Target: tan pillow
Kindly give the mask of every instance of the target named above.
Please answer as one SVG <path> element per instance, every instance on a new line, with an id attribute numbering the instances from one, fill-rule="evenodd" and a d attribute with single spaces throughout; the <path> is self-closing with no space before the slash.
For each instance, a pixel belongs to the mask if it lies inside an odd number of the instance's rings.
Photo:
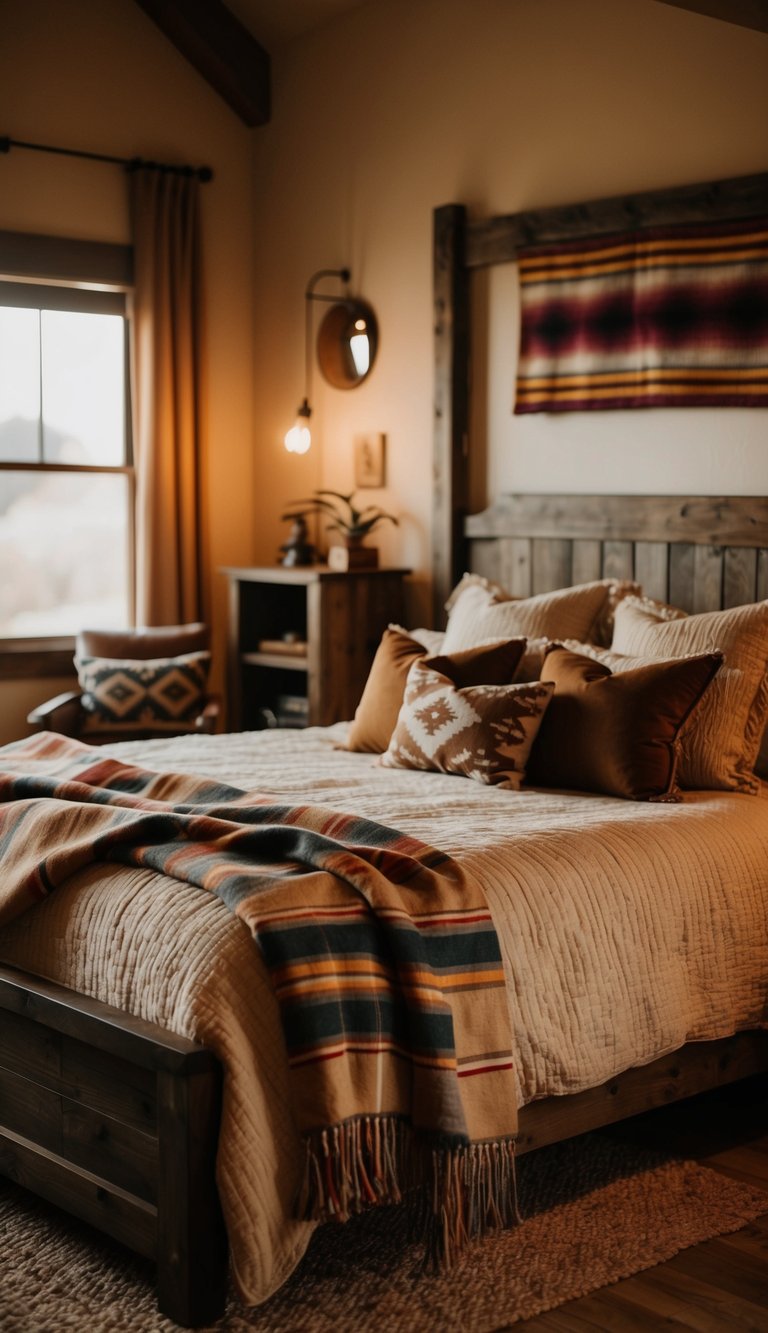
<path id="1" fill-rule="evenodd" d="M 415 661 L 427 656 L 423 645 L 402 631 L 390 627 L 385 631 L 373 662 L 364 690 L 348 735 L 346 746 L 348 750 L 381 753 L 387 748 L 402 704 L 409 670 Z M 453 656 L 451 668 L 462 684 L 505 684 L 511 681 L 525 646 L 524 638 L 486 645 Z M 448 659 L 436 658 L 442 665 Z"/>
<path id="2" fill-rule="evenodd" d="M 591 791 L 634 800 L 675 800 L 676 741 L 683 724 L 699 702 L 721 664 L 722 656 L 716 652 L 672 662 L 656 662 L 614 674 L 602 663 L 554 644 L 545 658 L 541 680 L 555 684 L 555 693 L 528 762 L 528 782 L 533 785 Z"/>
<path id="3" fill-rule="evenodd" d="M 768 717 L 768 601 L 671 620 L 665 618 L 665 610 L 646 605 L 637 606 L 630 602 L 618 606 L 612 648 L 616 653 L 649 659 L 674 658 L 709 651 L 722 651 L 725 662 L 702 706 L 681 738 L 679 784 L 686 788 L 735 790 L 750 794 L 758 793 L 761 785 L 753 772 Z"/>
<path id="4" fill-rule="evenodd" d="M 433 771 L 466 776 L 485 783 L 518 790 L 524 778 L 528 756 L 554 687 L 540 682 L 518 685 L 481 685 L 460 687 L 446 672 L 451 669 L 459 677 L 448 658 L 416 660 L 409 672 L 404 701 L 389 746 L 380 761 L 384 766 Z M 444 669 L 436 669 L 438 662 Z"/>
<path id="5" fill-rule="evenodd" d="M 465 575 L 449 600 L 450 611 L 443 650 L 449 653 L 485 642 L 522 635 L 528 637 L 565 638 L 609 642 L 610 634 L 605 637 L 618 598 L 639 590 L 637 584 L 603 580 L 562 589 L 524 599 L 512 599 L 497 585 L 473 575 Z"/>
<path id="6" fill-rule="evenodd" d="M 402 630 L 390 628 L 385 630 L 375 656 L 344 748 L 354 751 L 381 753 L 388 745 L 402 702 L 409 669 L 418 658 L 426 656 L 426 648 Z"/>

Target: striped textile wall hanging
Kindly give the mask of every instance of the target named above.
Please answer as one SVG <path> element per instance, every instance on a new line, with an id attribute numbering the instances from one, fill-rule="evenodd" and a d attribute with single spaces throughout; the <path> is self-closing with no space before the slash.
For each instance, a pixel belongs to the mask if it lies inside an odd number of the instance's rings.
<path id="1" fill-rule="evenodd" d="M 519 253 L 522 322 L 515 413 L 599 410 L 634 407 L 768 406 L 768 218 L 731 223 L 670 226 L 527 249 Z"/>

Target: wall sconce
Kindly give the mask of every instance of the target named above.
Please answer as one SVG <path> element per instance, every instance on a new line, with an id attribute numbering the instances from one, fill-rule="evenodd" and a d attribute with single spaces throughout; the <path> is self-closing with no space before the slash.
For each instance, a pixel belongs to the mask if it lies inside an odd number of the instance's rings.
<path id="1" fill-rule="evenodd" d="M 305 454 L 311 446 L 310 420 L 312 409 L 310 403 L 311 390 L 313 301 L 332 303 L 322 320 L 317 335 L 317 359 L 322 376 L 336 389 L 353 389 L 365 379 L 373 367 L 378 345 L 378 329 L 375 314 L 368 303 L 347 293 L 336 295 L 315 292 L 316 283 L 325 278 L 336 278 L 348 285 L 351 275 L 347 268 L 339 270 L 320 270 L 311 277 L 305 292 L 305 395 L 298 409 L 296 421 L 284 438 L 285 448 L 290 452 Z"/>

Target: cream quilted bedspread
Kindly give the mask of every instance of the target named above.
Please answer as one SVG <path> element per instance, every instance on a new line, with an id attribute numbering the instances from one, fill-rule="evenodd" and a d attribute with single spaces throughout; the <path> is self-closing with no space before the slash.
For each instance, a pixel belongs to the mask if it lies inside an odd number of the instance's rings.
<path id="1" fill-rule="evenodd" d="M 342 728 L 203 737 L 112 747 L 111 752 L 152 767 L 204 773 L 239 785 L 361 813 L 400 828 L 459 857 L 481 877 L 495 921 L 507 967 L 520 1101 L 592 1087 L 629 1066 L 642 1065 L 692 1039 L 710 1039 L 768 1022 L 768 799 L 722 793 L 690 793 L 681 805 L 644 805 L 593 796 L 499 790 L 456 777 L 380 768 L 372 756 L 335 751 Z M 245 1301 L 261 1302 L 286 1278 L 305 1249 L 312 1227 L 289 1220 L 300 1165 L 275 1001 L 246 928 L 217 900 L 189 886 L 142 871 L 113 868 L 83 872 L 42 905 L 0 932 L 0 957 L 202 1041 L 215 1050 L 225 1065 L 225 1097 L 218 1169 L 237 1281 Z"/>

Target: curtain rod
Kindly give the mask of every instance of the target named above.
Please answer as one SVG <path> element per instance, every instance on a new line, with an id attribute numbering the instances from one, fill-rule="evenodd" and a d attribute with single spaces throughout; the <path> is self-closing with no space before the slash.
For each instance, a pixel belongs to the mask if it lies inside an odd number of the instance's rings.
<path id="1" fill-rule="evenodd" d="M 11 148 L 19 148 L 104 162 L 124 166 L 128 172 L 144 167 L 183 176 L 196 176 L 203 184 L 213 180 L 213 171 L 209 166 L 194 167 L 163 164 L 137 157 L 128 158 L 16 140 L 6 136 L 0 136 L 0 153 L 8 153 Z"/>

